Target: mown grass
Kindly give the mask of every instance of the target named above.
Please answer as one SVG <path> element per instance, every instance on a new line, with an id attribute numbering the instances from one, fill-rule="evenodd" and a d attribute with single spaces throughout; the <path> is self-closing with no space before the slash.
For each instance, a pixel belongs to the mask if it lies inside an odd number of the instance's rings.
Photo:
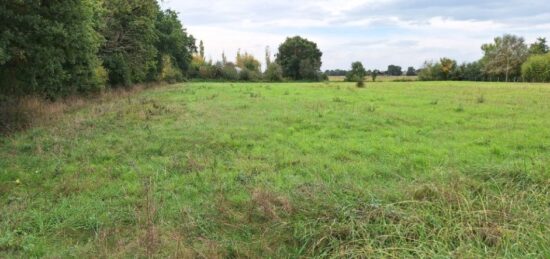
<path id="1" fill-rule="evenodd" d="M 444 82 L 366 83 L 366 88 L 358 89 L 351 83 L 293 83 L 277 84 L 255 83 L 190 83 L 150 90 L 117 100 L 92 104 L 63 115 L 57 123 L 36 127 L 0 140 L 0 257 L 113 257 L 202 258 L 391 257 L 519 257 L 550 258 L 550 85 Z"/>

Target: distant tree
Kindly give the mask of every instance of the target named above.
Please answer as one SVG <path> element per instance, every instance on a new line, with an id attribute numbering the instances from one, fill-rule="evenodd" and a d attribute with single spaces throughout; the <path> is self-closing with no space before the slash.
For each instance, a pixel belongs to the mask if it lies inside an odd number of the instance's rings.
<path id="1" fill-rule="evenodd" d="M 438 80 L 438 75 L 441 68 L 440 64 L 432 62 L 433 61 L 425 61 L 423 65 L 418 74 L 418 79 L 421 81 L 431 81 Z"/>
<path id="2" fill-rule="evenodd" d="M 505 36 L 494 38 L 494 43 L 488 44 L 484 44 L 482 48 L 484 55 L 483 61 L 485 65 L 484 70 L 487 74 L 499 77 L 503 75 L 507 83 L 511 77 L 518 78 L 521 72 L 521 65 L 524 63 L 528 56 L 529 51 L 522 37 L 506 34 Z"/>
<path id="3" fill-rule="evenodd" d="M 544 55 L 534 55 L 530 57 L 522 66 L 522 74 L 525 81 L 532 82 L 550 82 L 550 54 L 546 54 Z"/>
<path id="4" fill-rule="evenodd" d="M 325 73 L 327 76 L 343 76 L 347 75 L 348 71 L 339 69 L 335 69 L 337 70 L 326 70 Z"/>
<path id="5" fill-rule="evenodd" d="M 377 77 L 380 73 L 380 71 L 378 70 L 373 70 L 371 75 L 373 83 L 374 82 L 375 82 L 377 78 Z"/>
<path id="6" fill-rule="evenodd" d="M 457 80 L 461 80 L 461 71 L 457 65 L 456 61 L 449 58 L 441 58 L 438 62 L 426 61 L 418 74 L 419 80 L 424 81 L 436 81 Z"/>
<path id="7" fill-rule="evenodd" d="M 209 78 L 212 79 L 224 79 L 224 64 L 223 66 L 222 62 L 216 62 L 214 65 L 208 66 L 209 70 Z"/>
<path id="8" fill-rule="evenodd" d="M 264 79 L 266 80 L 275 82 L 279 82 L 283 80 L 283 74 L 282 67 L 277 63 L 270 63 L 267 67 L 266 71 L 265 72 Z"/>
<path id="9" fill-rule="evenodd" d="M 408 67 L 406 74 L 408 76 L 416 76 L 417 74 L 417 73 L 414 67 Z"/>
<path id="10" fill-rule="evenodd" d="M 388 67 L 387 74 L 391 76 L 401 76 L 403 74 L 402 69 L 400 66 L 393 65 L 389 65 Z"/>
<path id="11" fill-rule="evenodd" d="M 485 80 L 485 76 L 483 73 L 483 65 L 481 62 L 477 61 L 475 62 L 462 64 L 459 69 L 460 73 L 460 78 L 461 80 L 472 81 L 483 81 Z"/>
<path id="12" fill-rule="evenodd" d="M 265 54 L 266 70 L 269 67 L 272 62 L 271 59 L 271 54 L 270 47 L 268 46 L 266 46 L 265 50 Z"/>
<path id="13" fill-rule="evenodd" d="M 256 81 L 261 79 L 261 75 L 260 73 L 256 71 L 252 71 L 248 69 L 244 68 L 245 69 L 241 69 L 239 73 L 239 80 L 244 81 Z"/>
<path id="14" fill-rule="evenodd" d="M 529 52 L 529 54 L 534 55 L 540 55 L 547 54 L 549 51 L 549 45 L 548 47 L 546 38 L 538 38 L 536 42 L 530 45 Z"/>
<path id="15" fill-rule="evenodd" d="M 226 54 L 224 53 L 226 52 L 222 52 L 222 64 L 224 65 L 228 63 Z"/>
<path id="16" fill-rule="evenodd" d="M 205 58 L 205 49 L 203 41 L 201 40 L 199 44 L 199 55 L 203 58 Z"/>
<path id="17" fill-rule="evenodd" d="M 350 82 L 356 82 L 363 81 L 367 73 L 362 63 L 358 61 L 353 63 L 352 62 L 352 67 L 350 71 L 348 72 L 346 76 L 345 81 Z"/>
<path id="18" fill-rule="evenodd" d="M 284 78 L 285 76 L 294 80 L 317 80 L 321 65 L 322 52 L 318 49 L 317 44 L 306 39 L 297 36 L 292 38 L 287 38 L 285 42 L 280 45 L 276 57 L 276 62 L 282 66 Z"/>
<path id="19" fill-rule="evenodd" d="M 259 73 L 261 69 L 261 64 L 253 55 L 246 52 L 244 54 L 240 54 L 240 49 L 237 54 L 236 61 L 236 66 L 242 69 L 246 69 L 255 72 Z"/>
<path id="20" fill-rule="evenodd" d="M 239 78 L 239 73 L 235 65 L 236 64 L 230 63 L 232 62 L 228 62 L 223 65 L 223 77 L 225 80 L 234 81 L 238 80 Z"/>
<path id="21" fill-rule="evenodd" d="M 457 63 L 456 61 L 449 58 L 441 58 L 440 61 L 440 71 L 437 71 L 441 73 L 442 77 L 437 79 L 440 80 L 454 80 L 458 78 L 454 77 L 456 75 Z"/>

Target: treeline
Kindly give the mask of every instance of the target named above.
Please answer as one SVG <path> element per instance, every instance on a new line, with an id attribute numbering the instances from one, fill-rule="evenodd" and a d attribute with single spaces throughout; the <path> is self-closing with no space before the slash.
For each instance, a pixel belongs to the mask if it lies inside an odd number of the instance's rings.
<path id="1" fill-rule="evenodd" d="M 403 71 L 403 68 L 401 66 L 393 65 L 389 65 L 386 71 L 380 71 L 375 69 L 373 70 L 365 70 L 366 75 L 370 76 L 374 75 L 393 76 L 416 76 L 419 71 L 413 67 L 408 67 L 406 71 Z M 345 76 L 352 77 L 357 74 L 353 70 L 353 63 L 352 65 L 352 69 L 350 70 L 337 69 L 333 70 L 326 70 L 324 73 L 328 76 Z M 355 80 L 350 80 L 353 81 Z"/>
<path id="2" fill-rule="evenodd" d="M 528 46 L 523 38 L 513 35 L 503 35 L 505 36 L 495 38 L 493 43 L 484 44 L 481 48 L 484 54 L 480 60 L 469 63 L 458 64 L 455 60 L 448 58 L 442 58 L 437 62 L 427 61 L 420 70 L 419 75 L 419 80 L 429 81 L 442 80 L 486 81 L 519 82 L 517 81 L 532 82 L 550 82 L 550 59 L 549 48 L 545 38 L 538 38 L 536 42 Z"/>
<path id="3" fill-rule="evenodd" d="M 249 53 L 239 53 L 234 62 L 228 61 L 224 54 L 219 62 L 205 61 L 203 41 L 197 48 L 195 38 L 187 32 L 173 10 L 161 10 L 157 0 L 56 0 L 52 1 L 39 0 L 35 1 L 0 1 L 0 100 L 13 96 L 39 95 L 51 99 L 72 95 L 99 92 L 106 88 L 127 87 L 141 83 L 164 81 L 175 82 L 192 78 L 234 80 L 320 80 L 325 77 L 320 72 L 322 54 L 315 43 L 299 37 L 288 38 L 279 48 L 275 60 L 271 62 L 271 54 L 266 50 L 266 69 L 262 70 L 259 61 Z"/>
<path id="4" fill-rule="evenodd" d="M 189 77 L 192 78 L 205 80 L 242 81 L 268 81 L 277 82 L 285 80 L 302 81 L 318 81 L 325 80 L 326 76 L 320 72 L 322 53 L 314 42 L 308 40 L 298 36 L 288 38 L 279 46 L 277 54 L 273 56 L 269 47 L 265 48 L 265 69 L 262 68 L 262 63 L 250 53 L 238 51 L 234 61 L 229 61 L 224 52 L 220 60 L 215 62 L 211 60 L 207 61 L 204 57 L 204 44 L 201 42 L 199 46 L 199 52 L 193 58 L 189 72 Z"/>
<path id="5" fill-rule="evenodd" d="M 0 28 L 2 32 L 0 36 L 0 94 L 7 96 L 40 95 L 51 99 L 78 93 L 98 92 L 107 87 L 130 86 L 134 84 L 163 80 L 169 77 L 182 77 L 189 66 L 195 49 L 195 39 L 186 32 L 174 11 L 161 9 L 156 0 L 131 1 L 127 0 L 67 0 L 65 1 L 1 1 L 0 6 Z"/>

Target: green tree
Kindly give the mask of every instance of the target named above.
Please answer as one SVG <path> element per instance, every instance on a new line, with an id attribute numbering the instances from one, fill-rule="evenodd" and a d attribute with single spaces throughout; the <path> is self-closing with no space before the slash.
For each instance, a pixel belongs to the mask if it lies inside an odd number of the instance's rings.
<path id="1" fill-rule="evenodd" d="M 175 11 L 170 10 L 160 11 L 157 17 L 156 24 L 158 39 L 156 46 L 158 53 L 158 70 L 167 69 L 166 66 L 174 64 L 181 74 L 187 72 L 190 66 L 192 59 L 192 55 L 195 49 L 194 44 L 194 39 L 188 35 L 185 29 L 179 20 Z M 168 63 L 164 57 L 165 56 L 169 57 Z"/>
<path id="2" fill-rule="evenodd" d="M 351 69 L 346 75 L 345 81 L 352 82 L 356 82 L 363 81 L 367 73 L 362 63 L 358 61 L 353 63 L 352 64 Z"/>
<path id="3" fill-rule="evenodd" d="M 403 74 L 402 69 L 400 66 L 393 65 L 389 65 L 387 71 L 388 75 L 393 76 L 401 76 Z"/>
<path id="4" fill-rule="evenodd" d="M 408 67 L 406 74 L 406 76 L 416 76 L 417 74 L 416 69 L 413 67 Z"/>
<path id="5" fill-rule="evenodd" d="M 374 70 L 373 70 L 371 75 L 373 83 L 374 82 L 375 82 L 377 78 L 380 73 L 380 71 L 376 69 Z"/>
<path id="6" fill-rule="evenodd" d="M 541 55 L 545 54 L 549 52 L 549 45 L 548 47 L 546 38 L 537 38 L 537 41 L 529 46 L 529 53 L 532 55 Z"/>
<path id="7" fill-rule="evenodd" d="M 201 39 L 200 41 L 199 46 L 199 55 L 204 58 L 205 58 L 205 50 L 204 43 Z"/>
<path id="8" fill-rule="evenodd" d="M 483 72 L 483 65 L 481 62 L 477 61 L 477 62 L 468 63 L 460 65 L 460 76 L 461 80 L 474 81 L 481 81 L 485 80 L 485 76 Z"/>
<path id="9" fill-rule="evenodd" d="M 279 82 L 283 80 L 283 74 L 282 67 L 277 63 L 270 63 L 267 67 L 264 78 L 269 81 L 275 82 Z"/>
<path id="10" fill-rule="evenodd" d="M 518 78 L 521 72 L 521 65 L 524 63 L 528 56 L 528 48 L 523 38 L 516 36 L 507 34 L 503 36 L 495 38 L 493 43 L 483 45 L 482 48 L 484 55 L 483 61 L 485 65 L 484 72 L 490 75 L 499 77 L 499 79 L 502 75 L 507 83 L 511 77 Z"/>
<path id="11" fill-rule="evenodd" d="M 280 45 L 276 57 L 276 62 L 282 66 L 284 78 L 285 76 L 294 80 L 317 80 L 319 71 L 322 64 L 321 60 L 322 52 L 318 49 L 317 44 L 313 42 L 298 36 L 287 38 L 285 42 Z"/>
<path id="12" fill-rule="evenodd" d="M 141 82 L 154 80 L 157 73 L 158 54 L 155 45 L 158 40 L 158 36 L 156 28 L 156 22 L 159 11 L 159 7 L 156 0 L 145 0 L 141 1 L 125 0 L 105 0 L 105 10 L 104 19 L 105 25 L 102 29 L 102 34 L 106 40 L 101 49 L 101 56 L 104 61 L 105 66 L 109 72 L 109 80 L 112 85 L 128 85 Z"/>
<path id="13" fill-rule="evenodd" d="M 457 63 L 456 61 L 449 58 L 441 58 L 439 64 L 439 71 L 436 71 L 436 73 L 440 73 L 440 76 L 436 76 L 438 80 L 455 80 L 457 79 L 456 74 L 457 67 Z"/>
<path id="14" fill-rule="evenodd" d="M 81 92 L 87 92 L 99 90 L 103 83 L 98 76 L 100 64 L 97 54 L 101 41 L 101 37 L 96 31 L 97 24 L 94 18 L 100 7 L 96 1 L 89 0 L 79 1 L 0 1 L 0 79 L 0 94 L 10 95 L 38 94 L 51 98 Z"/>
<path id="15" fill-rule="evenodd" d="M 258 73 L 261 71 L 261 64 L 253 55 L 246 52 L 243 54 L 241 54 L 239 49 L 236 59 L 236 64 L 238 68 L 245 69 L 250 70 L 250 71 Z"/>
<path id="16" fill-rule="evenodd" d="M 550 54 L 546 54 L 544 55 L 534 55 L 530 57 L 522 66 L 522 74 L 525 81 L 532 82 L 550 82 Z"/>
<path id="17" fill-rule="evenodd" d="M 225 80 L 234 81 L 238 80 L 239 78 L 239 73 L 236 68 L 235 64 L 232 63 L 232 62 L 228 62 L 224 64 L 223 69 L 223 77 Z"/>

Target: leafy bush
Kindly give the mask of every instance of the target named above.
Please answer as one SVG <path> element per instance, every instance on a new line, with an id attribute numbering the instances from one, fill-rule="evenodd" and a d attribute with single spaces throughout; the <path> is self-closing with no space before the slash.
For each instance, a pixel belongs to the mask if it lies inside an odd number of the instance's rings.
<path id="1" fill-rule="evenodd" d="M 317 74 L 321 67 L 322 63 L 321 61 L 322 53 L 317 46 L 317 44 L 313 42 L 298 36 L 290 38 L 287 38 L 286 41 L 279 46 L 276 63 L 280 64 L 283 70 L 283 76 L 295 80 L 317 80 L 320 78 Z"/>
<path id="2" fill-rule="evenodd" d="M 209 75 L 211 79 L 223 79 L 224 77 L 223 65 L 221 62 L 217 62 L 216 64 L 209 67 Z"/>
<path id="3" fill-rule="evenodd" d="M 461 79 L 460 69 L 459 71 L 456 61 L 448 58 L 442 58 L 437 62 L 431 62 L 429 61 L 425 62 L 423 67 L 420 71 L 417 78 L 421 81 L 434 81 L 457 80 Z"/>
<path id="4" fill-rule="evenodd" d="M 223 77 L 225 80 L 234 81 L 239 80 L 239 73 L 233 63 L 226 63 L 223 67 Z"/>
<path id="5" fill-rule="evenodd" d="M 530 57 L 522 66 L 522 74 L 525 81 L 532 82 L 550 82 L 550 53 L 545 55 L 535 55 Z"/>
<path id="6" fill-rule="evenodd" d="M 199 77 L 203 79 L 210 79 L 211 77 L 210 70 L 209 66 L 205 65 L 201 66 L 200 65 L 198 72 Z"/>
<path id="7" fill-rule="evenodd" d="M 254 71 L 253 71 L 246 69 L 241 69 L 239 73 L 239 80 L 244 81 L 258 81 L 262 79 L 262 77 L 261 73 Z"/>
<path id="8" fill-rule="evenodd" d="M 250 71 L 259 72 L 261 67 L 260 63 L 253 55 L 246 52 L 244 54 L 240 54 L 240 52 L 238 52 L 236 60 L 236 66 L 242 69 L 246 69 Z"/>
<path id="9" fill-rule="evenodd" d="M 170 56 L 166 55 L 165 54 L 162 58 L 161 70 L 160 77 L 159 79 L 166 82 L 172 83 L 181 82 L 183 79 L 182 71 L 175 67 Z"/>
<path id="10" fill-rule="evenodd" d="M 352 63 L 352 68 L 346 75 L 345 81 L 350 82 L 358 82 L 363 81 L 367 73 L 362 63 L 358 61 L 359 62 L 356 62 Z"/>
<path id="11" fill-rule="evenodd" d="M 132 78 L 131 71 L 128 65 L 126 60 L 122 54 L 118 53 L 111 56 L 105 57 L 104 62 L 105 68 L 107 69 L 109 76 L 109 83 L 113 86 L 128 86 L 132 84 Z"/>
<path id="12" fill-rule="evenodd" d="M 269 81 L 275 82 L 279 82 L 283 80 L 283 73 L 282 68 L 279 64 L 275 63 L 271 63 L 267 68 L 267 69 L 265 72 L 265 79 Z"/>
<path id="13" fill-rule="evenodd" d="M 242 69 L 239 73 L 239 80 L 244 81 L 250 81 L 252 78 L 252 72 L 250 70 L 246 69 Z"/>

